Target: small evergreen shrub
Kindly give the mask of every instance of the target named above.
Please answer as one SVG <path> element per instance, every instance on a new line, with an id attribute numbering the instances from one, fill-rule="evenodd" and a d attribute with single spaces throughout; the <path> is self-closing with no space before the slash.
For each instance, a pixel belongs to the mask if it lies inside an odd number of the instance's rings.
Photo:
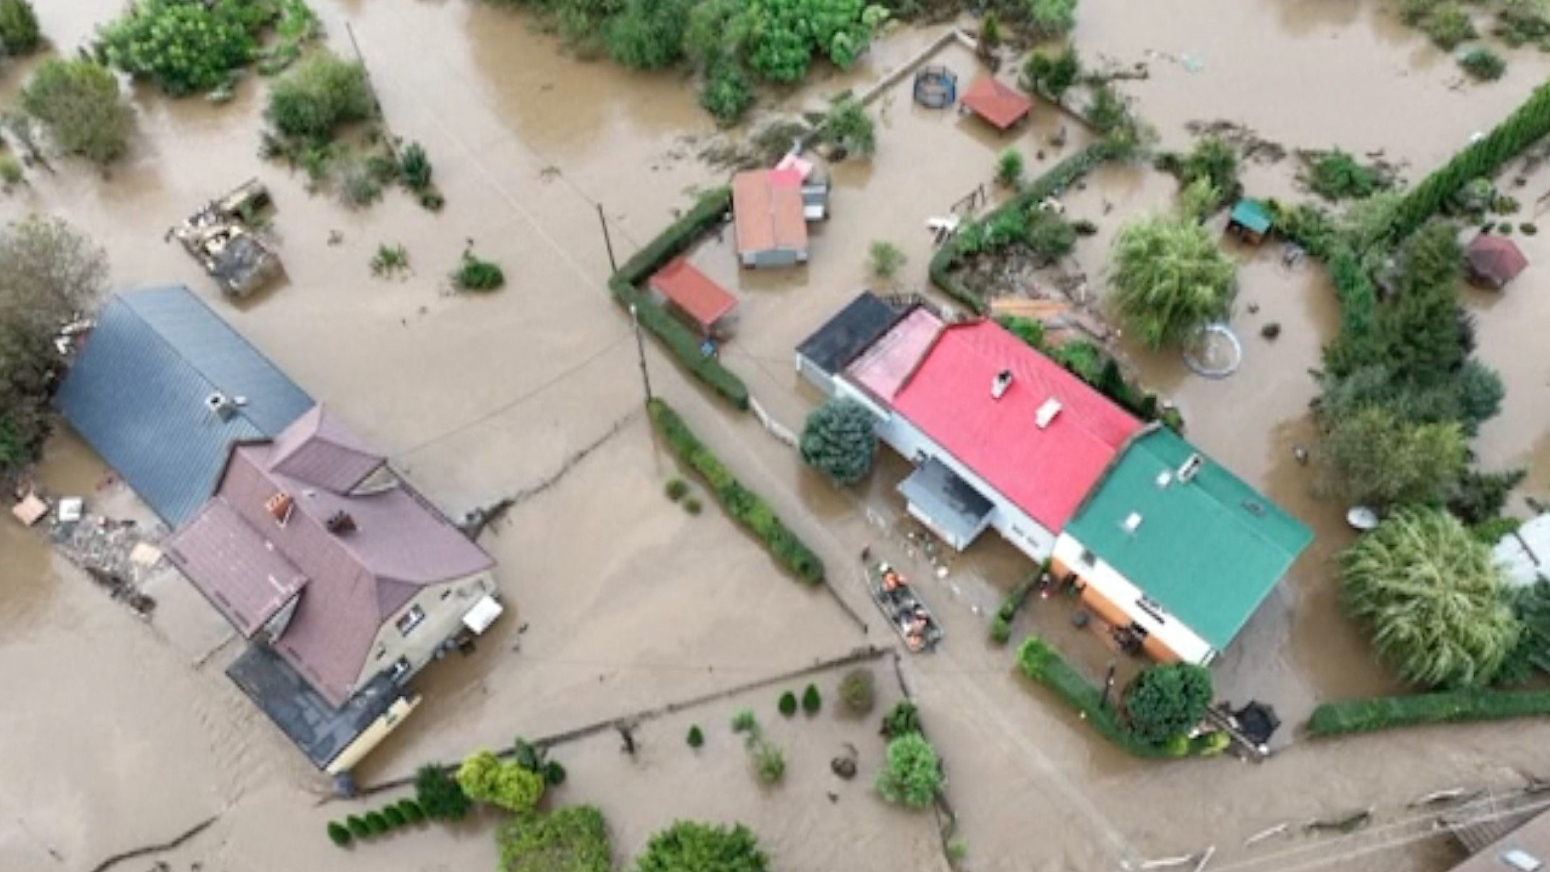
<path id="1" fill-rule="evenodd" d="M 678 478 L 674 478 L 667 483 L 664 489 L 664 493 L 669 500 L 676 502 L 683 498 L 688 493 L 689 488 L 686 482 Z"/>
<path id="2" fill-rule="evenodd" d="M 382 809 L 381 812 L 389 827 L 395 829 L 403 827 L 407 822 L 407 818 L 399 808 L 395 805 L 391 805 Z"/>
<path id="3" fill-rule="evenodd" d="M 1460 66 L 1473 78 L 1484 81 L 1493 81 L 1499 79 L 1505 73 L 1506 63 L 1499 55 L 1484 47 L 1476 47 L 1467 51 L 1458 61 Z"/>
<path id="4" fill-rule="evenodd" d="M 364 817 L 367 828 L 371 835 L 379 835 L 387 831 L 390 827 L 386 817 L 379 811 L 373 810 L 366 813 Z"/>
<path id="5" fill-rule="evenodd" d="M 688 731 L 686 739 L 687 744 L 692 748 L 699 748 L 703 746 L 704 742 L 704 736 L 701 728 L 697 725 L 692 725 Z"/>
<path id="6" fill-rule="evenodd" d="M 692 516 L 698 516 L 701 512 L 703 507 L 701 501 L 697 498 L 692 497 L 684 500 L 683 505 L 685 511 Z"/>
<path id="7" fill-rule="evenodd" d="M 452 276 L 455 287 L 464 291 L 488 292 L 498 289 L 504 285 L 504 276 L 502 268 L 496 263 L 478 258 L 470 251 L 466 251 L 457 269 Z"/>
<path id="8" fill-rule="evenodd" d="M 327 833 L 328 837 L 333 844 L 339 847 L 345 847 L 352 841 L 353 837 L 347 826 L 336 821 L 330 821 L 327 825 Z"/>
<path id="9" fill-rule="evenodd" d="M 815 684 L 810 683 L 805 687 L 801 701 L 803 711 L 809 716 L 817 714 L 821 710 L 822 704 L 821 694 Z"/>
<path id="10" fill-rule="evenodd" d="M 562 764 L 554 760 L 548 760 L 543 764 L 541 773 L 546 784 L 550 786 L 557 786 L 564 783 L 568 774 Z"/>
<path id="11" fill-rule="evenodd" d="M 798 706 L 798 701 L 794 693 L 788 690 L 782 693 L 779 698 L 778 705 L 779 712 L 786 717 L 792 717 L 796 713 Z"/>
<path id="12" fill-rule="evenodd" d="M 346 818 L 345 824 L 348 831 L 354 838 L 363 838 L 371 834 L 371 830 L 363 818 L 355 815 L 351 815 Z"/>
<path id="13" fill-rule="evenodd" d="M 415 192 L 420 192 L 429 188 L 432 175 L 432 166 L 424 149 L 418 142 L 413 142 L 404 148 L 400 156 L 399 173 L 406 187 Z"/>
<path id="14" fill-rule="evenodd" d="M 426 818 L 426 814 L 418 802 L 411 798 L 405 798 L 398 803 L 398 806 L 407 821 L 411 823 L 422 823 Z"/>

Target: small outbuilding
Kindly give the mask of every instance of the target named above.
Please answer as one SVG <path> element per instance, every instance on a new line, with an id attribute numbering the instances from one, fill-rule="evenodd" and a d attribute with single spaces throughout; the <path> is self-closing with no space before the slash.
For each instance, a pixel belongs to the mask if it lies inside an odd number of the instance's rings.
<path id="1" fill-rule="evenodd" d="M 960 99 L 961 105 L 1001 131 L 1006 131 L 1024 119 L 1032 109 L 1032 102 L 1028 97 L 992 77 L 986 76 L 976 81 Z"/>
<path id="2" fill-rule="evenodd" d="M 1475 237 L 1466 247 L 1465 256 L 1470 280 L 1480 286 L 1500 290 L 1528 266 L 1527 258 L 1512 240 L 1503 236 L 1490 234 L 1482 234 Z"/>
<path id="3" fill-rule="evenodd" d="M 1227 230 L 1250 244 L 1257 245 L 1261 243 L 1272 227 L 1273 221 L 1268 207 L 1260 201 L 1251 199 L 1242 199 L 1235 204 L 1230 214 Z"/>
<path id="4" fill-rule="evenodd" d="M 801 172 L 795 168 L 780 170 L 757 170 L 738 173 L 733 180 L 734 225 L 738 255 L 742 266 L 754 268 L 790 266 L 806 262 L 808 258 L 808 238 Z"/>
<path id="5" fill-rule="evenodd" d="M 731 316 L 737 305 L 737 299 L 688 262 L 685 257 L 680 256 L 669 263 L 650 278 L 649 287 L 685 316 L 706 336 L 721 336 L 730 325 Z"/>

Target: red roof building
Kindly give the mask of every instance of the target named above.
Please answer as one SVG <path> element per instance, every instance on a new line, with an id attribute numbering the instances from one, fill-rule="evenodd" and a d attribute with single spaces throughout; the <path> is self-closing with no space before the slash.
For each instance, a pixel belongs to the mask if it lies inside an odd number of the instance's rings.
<path id="1" fill-rule="evenodd" d="M 1033 349 L 990 320 L 948 325 L 924 308 L 914 310 L 846 369 L 845 388 L 885 412 L 878 435 L 919 466 L 944 466 L 952 475 L 933 468 L 927 482 L 904 489 L 915 515 L 953 516 L 933 527 L 963 534 L 943 537 L 960 549 L 986 526 L 995 526 L 1017 545 L 1041 558 L 1124 445 L 1142 427 L 1141 422 L 1053 361 Z M 981 496 L 986 506 L 975 510 L 964 497 L 965 486 Z M 937 485 L 936 511 L 924 506 L 933 497 L 923 489 Z M 1014 515 L 1022 515 L 1043 530 L 1032 530 Z"/>
<path id="2" fill-rule="evenodd" d="M 1475 237 L 1466 248 L 1466 260 L 1471 279 L 1478 284 L 1499 290 L 1522 272 L 1529 265 L 1526 257 L 1512 240 L 1502 236 L 1490 234 L 1482 234 Z"/>
<path id="3" fill-rule="evenodd" d="M 677 257 L 649 279 L 649 287 L 669 300 L 698 326 L 702 333 L 709 334 L 715 332 L 716 325 L 730 314 L 737 305 L 737 299 L 689 263 L 685 257 Z"/>
<path id="4" fill-rule="evenodd" d="M 808 255 L 808 237 L 802 192 L 802 174 L 797 168 L 780 170 L 757 170 L 738 173 L 733 180 L 734 225 L 737 249 L 742 265 L 746 267 L 787 266 L 806 262 Z"/>
<path id="5" fill-rule="evenodd" d="M 1026 116 L 1032 108 L 1032 101 L 1023 94 L 992 77 L 987 76 L 977 80 L 961 98 L 961 104 L 1003 132 L 1012 127 Z"/>

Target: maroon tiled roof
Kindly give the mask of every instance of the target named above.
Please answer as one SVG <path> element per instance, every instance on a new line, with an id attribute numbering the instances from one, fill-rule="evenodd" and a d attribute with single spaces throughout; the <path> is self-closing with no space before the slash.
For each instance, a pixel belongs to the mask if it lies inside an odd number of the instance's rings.
<path id="1" fill-rule="evenodd" d="M 187 523 L 168 540 L 166 551 L 170 560 L 195 582 L 198 588 L 244 636 L 250 639 L 308 580 L 285 555 L 267 545 L 224 501 L 212 499 Z M 220 580 L 220 584 L 200 584 L 201 579 L 209 581 Z"/>
<path id="2" fill-rule="evenodd" d="M 369 449 L 318 405 L 314 407 L 284 431 L 274 443 L 271 463 L 275 470 L 291 478 L 338 493 L 347 493 L 385 462 L 385 458 Z"/>
<path id="3" fill-rule="evenodd" d="M 963 104 L 997 128 L 1004 131 L 1026 116 L 1032 107 L 1031 100 L 1019 92 L 991 77 L 987 76 L 977 80 L 961 98 Z"/>
<path id="4" fill-rule="evenodd" d="M 308 457 L 304 469 L 311 478 L 337 483 L 349 478 L 314 460 L 331 454 L 347 465 L 364 452 L 351 437 L 322 411 L 299 420 L 274 442 L 236 446 L 212 503 L 222 507 L 205 511 L 224 539 L 246 539 L 244 550 L 273 549 L 309 578 L 293 617 L 274 647 L 335 706 L 347 699 L 370 654 L 371 645 L 380 627 L 423 587 L 471 575 L 490 568 L 494 561 L 406 482 L 382 491 L 354 497 L 281 472 L 278 467 L 289 459 Z M 188 562 L 188 575 L 213 601 L 219 595 L 233 601 L 252 597 L 253 574 L 225 561 Z M 279 491 L 289 494 L 294 505 L 283 526 L 266 508 L 266 502 Z M 353 521 L 353 528 L 341 533 L 329 532 L 329 519 L 343 512 Z M 332 443 L 321 450 L 309 443 L 317 439 Z M 215 536 L 217 531 L 204 530 L 201 537 Z M 350 450 L 333 453 L 341 444 Z"/>

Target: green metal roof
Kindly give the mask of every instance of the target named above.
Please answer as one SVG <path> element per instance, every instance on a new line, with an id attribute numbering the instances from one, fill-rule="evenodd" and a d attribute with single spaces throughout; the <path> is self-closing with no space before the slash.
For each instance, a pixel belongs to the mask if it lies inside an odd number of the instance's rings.
<path id="1" fill-rule="evenodd" d="M 1216 649 L 1224 650 L 1311 539 L 1311 531 L 1224 468 L 1205 457 L 1190 481 L 1180 481 L 1179 471 L 1198 450 L 1165 427 L 1142 434 L 1130 444 L 1067 526 L 1065 530 Z M 1125 522 L 1133 514 L 1140 515 L 1140 526 L 1127 533 Z"/>
<path id="2" fill-rule="evenodd" d="M 1231 212 L 1231 221 L 1253 232 L 1262 234 L 1269 230 L 1272 224 L 1272 219 L 1268 208 L 1260 201 L 1249 199 L 1244 199 L 1237 202 Z"/>

